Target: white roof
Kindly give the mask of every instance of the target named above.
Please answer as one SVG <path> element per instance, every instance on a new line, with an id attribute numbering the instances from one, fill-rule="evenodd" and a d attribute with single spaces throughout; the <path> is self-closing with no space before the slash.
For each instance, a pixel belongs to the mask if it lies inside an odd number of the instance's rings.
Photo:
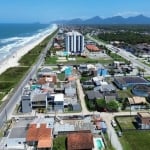
<path id="1" fill-rule="evenodd" d="M 50 96 L 54 96 L 54 100 L 55 102 L 60 101 L 64 101 L 64 94 L 60 93 L 61 94 L 53 94 Z"/>
<path id="2" fill-rule="evenodd" d="M 108 83 L 103 81 L 104 82 L 100 82 L 101 85 L 108 85 Z"/>
<path id="3" fill-rule="evenodd" d="M 66 33 L 66 35 L 70 36 L 77 35 L 82 35 L 82 34 L 76 31 L 74 31 Z"/>
<path id="4" fill-rule="evenodd" d="M 96 76 L 98 77 L 93 77 L 93 81 L 95 82 L 98 81 L 102 81 L 104 79 L 103 76 Z"/>
<path id="5" fill-rule="evenodd" d="M 87 64 L 87 67 L 88 69 L 93 68 L 97 68 L 92 64 Z"/>

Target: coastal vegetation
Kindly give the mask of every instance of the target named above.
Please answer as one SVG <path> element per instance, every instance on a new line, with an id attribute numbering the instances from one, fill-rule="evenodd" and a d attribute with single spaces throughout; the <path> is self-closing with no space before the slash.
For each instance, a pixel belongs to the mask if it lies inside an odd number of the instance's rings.
<path id="1" fill-rule="evenodd" d="M 117 31 L 119 32 L 115 31 L 117 32 L 107 33 L 100 33 L 98 36 L 98 38 L 103 40 L 106 41 L 118 41 L 122 42 L 122 41 L 126 43 L 134 45 L 140 43 L 149 43 L 150 45 L 150 36 L 148 35 L 143 34 L 131 31 L 123 32 Z"/>
<path id="2" fill-rule="evenodd" d="M 145 32 L 150 32 L 150 25 L 146 24 L 148 25 L 143 25 L 145 24 L 141 25 L 137 24 L 139 25 L 130 25 L 124 24 L 126 25 L 119 25 L 116 24 L 112 25 L 99 25 L 94 27 L 102 29 L 106 31 L 116 31 L 114 32 L 119 31 L 127 31 L 132 32 L 130 31 L 142 33 Z"/>
<path id="3" fill-rule="evenodd" d="M 19 65 L 26 66 L 30 66 L 34 64 L 37 60 L 39 56 L 43 50 L 43 47 L 44 49 L 52 37 L 56 34 L 58 30 L 57 30 L 54 32 L 43 41 L 35 47 L 20 59 L 19 63 L 21 64 Z"/>
<path id="4" fill-rule="evenodd" d="M 29 68 L 30 67 L 13 67 L 15 68 L 10 68 L 0 75 L 0 91 L 2 94 L 2 96 L 0 97 L 2 100 L 2 97 L 6 95 L 11 89 L 15 87 L 25 74 Z"/>

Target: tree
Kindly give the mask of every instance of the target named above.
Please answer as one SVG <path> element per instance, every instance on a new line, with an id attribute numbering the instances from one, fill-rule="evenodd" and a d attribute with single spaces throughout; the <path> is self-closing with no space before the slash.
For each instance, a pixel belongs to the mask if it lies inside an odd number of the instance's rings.
<path id="1" fill-rule="evenodd" d="M 107 103 L 107 109 L 110 111 L 118 111 L 119 106 L 117 102 L 114 100 L 113 100 Z"/>
<path id="2" fill-rule="evenodd" d="M 97 110 L 100 110 L 101 111 L 105 109 L 106 107 L 106 101 L 103 99 L 97 99 L 96 102 Z"/>

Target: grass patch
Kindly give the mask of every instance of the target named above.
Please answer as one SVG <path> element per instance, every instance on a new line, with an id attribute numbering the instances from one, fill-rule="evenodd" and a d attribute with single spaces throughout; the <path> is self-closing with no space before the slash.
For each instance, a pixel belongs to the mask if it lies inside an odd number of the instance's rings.
<path id="1" fill-rule="evenodd" d="M 15 86 L 17 85 L 18 81 L 20 81 L 29 68 L 30 67 L 13 67 L 15 68 L 10 68 L 5 71 L 5 72 L 0 75 L 0 92 L 2 92 L 6 94 Z M 3 96 L 5 96 L 4 94 Z"/>
<path id="2" fill-rule="evenodd" d="M 57 62 L 57 57 L 56 56 L 52 56 L 50 57 L 46 57 L 45 62 L 45 64 L 56 64 Z"/>
<path id="3" fill-rule="evenodd" d="M 108 55 L 116 61 L 122 61 L 126 62 L 126 59 L 125 59 L 119 55 L 115 53 L 111 53 Z"/>
<path id="4" fill-rule="evenodd" d="M 126 89 L 128 90 L 121 90 L 117 91 L 118 95 L 119 98 L 123 98 L 124 99 L 130 97 L 132 97 L 133 96 L 130 89 Z"/>
<path id="5" fill-rule="evenodd" d="M 150 147 L 150 141 L 149 143 L 150 136 L 150 132 L 148 131 L 132 131 L 128 132 L 123 132 L 123 138 L 122 136 L 120 140 L 122 144 L 124 149 L 127 150 L 148 150 Z"/>
<path id="6" fill-rule="evenodd" d="M 46 46 L 51 39 L 57 32 L 59 30 L 57 30 L 54 32 L 44 40 L 38 45 L 36 46 L 30 51 L 19 60 L 19 63 L 24 66 L 32 66 L 37 60 L 39 56 Z"/>
<path id="7" fill-rule="evenodd" d="M 0 106 L 2 102 L 2 100 L 6 94 L 4 93 L 0 93 Z"/>
<path id="8" fill-rule="evenodd" d="M 5 81 L 7 82 L 4 81 L 0 82 L 0 92 L 4 93 L 0 95 L 4 95 L 3 96 L 6 94 L 12 89 L 15 83 L 13 82 L 11 82 L 7 81 L 9 82 Z"/>
<path id="9" fill-rule="evenodd" d="M 92 78 L 90 76 L 84 77 L 85 76 L 81 76 L 80 81 L 81 83 L 85 81 L 90 80 Z"/>
<path id="10" fill-rule="evenodd" d="M 131 129 L 136 129 L 133 123 L 135 122 L 135 117 L 131 116 L 132 117 L 128 116 L 126 117 L 116 117 L 117 120 L 122 129 L 122 130 Z"/>
<path id="11" fill-rule="evenodd" d="M 4 135 L 2 130 L 0 130 L 0 137 L 1 139 Z"/>
<path id="12" fill-rule="evenodd" d="M 112 145 L 110 141 L 107 133 L 105 133 L 104 136 L 106 143 L 106 150 L 115 150 Z"/>
<path id="13" fill-rule="evenodd" d="M 0 100 L 2 100 L 2 98 L 6 95 L 4 93 L 0 93 Z"/>
<path id="14" fill-rule="evenodd" d="M 58 74 L 57 73 L 57 77 L 60 81 L 64 81 L 65 77 L 65 73 L 63 72 Z"/>
<path id="15" fill-rule="evenodd" d="M 74 61 L 72 61 L 77 64 L 86 63 L 93 63 L 91 64 L 95 63 L 99 63 L 106 64 L 113 62 L 111 59 L 94 59 L 81 57 L 77 57 L 75 62 Z M 70 62 L 70 61 L 69 60 L 69 62 Z"/>
<path id="16" fill-rule="evenodd" d="M 0 75 L 0 81 L 7 82 L 18 82 L 18 80 L 20 80 L 27 71 L 29 68 L 30 67 L 12 67 L 14 68 L 10 68 L 5 71 L 5 72 Z"/>
<path id="17" fill-rule="evenodd" d="M 54 139 L 53 148 L 53 150 L 66 150 L 67 149 L 66 146 L 66 136 L 58 136 L 58 137 Z"/>
<path id="18" fill-rule="evenodd" d="M 23 66 L 30 66 L 35 63 L 41 52 L 40 48 L 39 47 L 38 45 L 37 47 L 36 47 L 31 51 L 33 52 L 29 51 L 26 55 L 22 56 L 21 60 L 18 62 Z M 34 52 L 36 53 L 33 53 Z"/>
<path id="19" fill-rule="evenodd" d="M 122 135 L 123 136 L 119 138 L 124 150 L 148 150 L 150 146 L 150 142 L 149 141 L 150 137 L 150 133 L 149 131 L 141 130 L 136 130 L 136 129 L 133 123 L 135 121 L 134 116 L 125 116 L 127 117 L 123 116 L 119 116 L 117 117 L 116 118 L 116 119 L 119 124 L 123 130 Z"/>
<path id="20" fill-rule="evenodd" d="M 123 136 L 119 138 L 121 144 L 123 148 L 123 150 L 132 150 L 130 144 L 125 138 L 124 136 L 125 134 L 123 132 Z"/>

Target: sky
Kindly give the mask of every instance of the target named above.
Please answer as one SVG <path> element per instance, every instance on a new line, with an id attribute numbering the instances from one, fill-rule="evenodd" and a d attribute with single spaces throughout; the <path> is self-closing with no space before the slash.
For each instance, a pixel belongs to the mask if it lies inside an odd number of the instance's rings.
<path id="1" fill-rule="evenodd" d="M 150 17 L 150 0 L 0 0 L 0 23 L 34 23 L 32 22 L 49 23 L 50 21 L 59 20 L 64 20 L 77 18 L 86 19 L 91 17 L 98 16 L 105 18 L 115 16 L 121 16 L 125 17 L 134 16 L 141 14 L 145 15 Z"/>

